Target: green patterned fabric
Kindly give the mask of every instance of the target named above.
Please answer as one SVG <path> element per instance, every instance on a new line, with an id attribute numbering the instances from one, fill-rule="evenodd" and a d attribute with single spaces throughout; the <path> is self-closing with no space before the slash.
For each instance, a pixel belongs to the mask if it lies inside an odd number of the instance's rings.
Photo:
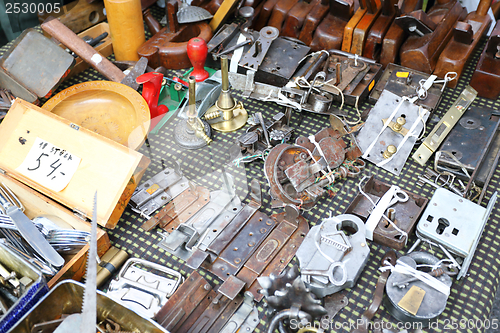
<path id="1" fill-rule="evenodd" d="M 248 185 L 252 179 L 259 179 L 263 192 L 263 206 L 260 210 L 270 215 L 282 211 L 270 209 L 269 187 L 263 173 L 263 161 L 256 161 L 246 165 L 235 166 L 230 163 L 229 149 L 234 143 L 236 138 L 244 132 L 245 128 L 233 133 L 223 133 L 215 132 L 212 144 L 204 148 L 191 151 L 180 149 L 173 140 L 173 130 L 177 121 L 174 117 L 158 134 L 148 138 L 148 143 L 143 145 L 139 151 L 151 159 L 151 163 L 142 181 L 144 182 L 174 161 L 180 162 L 185 176 L 196 183 L 214 190 L 220 187 L 220 170 L 224 168 L 234 176 L 238 194 L 243 201 L 247 203 Z M 443 329 L 442 324 L 464 320 L 484 321 L 488 319 L 499 282 L 499 264 L 500 235 L 497 231 L 500 221 L 500 211 L 497 204 L 490 218 L 478 247 L 467 277 L 453 284 L 446 309 L 439 319 L 441 328 L 424 330 L 424 332 L 482 332 L 483 329 L 473 327 L 462 329 Z M 179 271 L 184 275 L 191 273 L 191 269 L 185 265 L 183 261 L 155 245 L 162 239 L 155 230 L 147 233 L 139 227 L 145 220 L 128 208 L 114 230 L 107 230 L 113 245 L 126 250 L 130 255 L 162 264 Z M 378 277 L 381 260 L 388 248 L 371 243 L 370 259 L 359 279 L 355 288 L 343 291 L 349 299 L 349 303 L 334 319 L 338 322 L 355 323 L 371 302 Z M 341 181 L 335 186 L 340 189 L 334 197 L 324 198 L 311 210 L 302 214 L 312 227 L 330 215 L 343 214 L 349 204 L 358 193 L 357 184 L 360 178 Z M 431 198 L 435 189 L 427 185 L 420 187 L 416 186 L 417 178 L 425 169 L 409 159 L 399 177 L 395 176 L 368 163 L 364 175 L 375 174 L 377 179 L 392 184 L 396 184 L 406 190 Z M 476 51 L 455 89 L 446 88 L 441 103 L 433 116 L 441 117 L 459 95 L 469 81 L 484 44 Z M 327 117 L 315 114 L 294 112 L 291 125 L 295 130 L 296 136 L 313 134 L 330 124 Z M 250 115 L 258 111 L 263 113 L 264 118 L 271 117 L 283 108 L 272 103 L 268 103 L 242 98 L 238 91 L 233 91 L 233 95 L 242 102 Z M 77 76 L 69 79 L 59 86 L 58 91 L 80 82 L 105 79 L 93 69 L 89 69 Z M 258 305 L 260 316 L 260 323 L 255 332 L 266 332 L 271 317 L 262 300 Z M 499 188 L 499 173 L 497 169 L 488 188 L 486 197 L 483 201 L 484 206 L 493 192 Z M 495 110 L 500 109 L 500 102 L 477 98 L 473 104 Z M 388 322 L 397 323 L 382 306 L 375 318 Z M 443 259 L 439 250 L 424 244 L 419 247 Z M 202 270 L 202 274 L 215 284 L 221 283 L 217 278 Z M 346 106 L 351 121 L 357 117 L 355 109 Z M 161 18 L 162 12 L 158 7 L 152 7 L 154 16 Z M 408 245 L 399 255 L 403 255 L 416 239 L 413 234 Z M 425 131 L 430 131 L 438 118 L 433 118 Z M 360 106 L 361 111 L 371 107 L 366 101 Z M 1 54 L 7 49 L 7 45 L 0 49 Z M 331 331 L 348 332 L 353 329 Z M 478 217 L 470 217 L 472 223 Z"/>

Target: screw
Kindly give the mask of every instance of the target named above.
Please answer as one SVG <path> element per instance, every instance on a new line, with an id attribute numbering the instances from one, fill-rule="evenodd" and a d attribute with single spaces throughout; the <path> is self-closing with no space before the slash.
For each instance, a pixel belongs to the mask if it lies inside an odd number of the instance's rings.
<path id="1" fill-rule="evenodd" d="M 410 32 L 414 32 L 418 34 L 420 37 L 424 36 L 424 33 L 423 33 L 419 30 L 415 24 L 408 26 L 408 29 Z"/>

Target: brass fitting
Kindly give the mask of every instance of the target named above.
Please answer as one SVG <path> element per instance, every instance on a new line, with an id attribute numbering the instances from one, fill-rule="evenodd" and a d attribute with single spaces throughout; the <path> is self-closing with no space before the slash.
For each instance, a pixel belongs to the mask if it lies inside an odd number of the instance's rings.
<path id="1" fill-rule="evenodd" d="M 200 118 L 196 118 L 197 122 L 196 123 L 197 125 L 194 130 L 195 130 L 196 137 L 197 136 L 203 139 L 204 139 L 208 146 L 213 140 L 207 135 L 205 131 L 205 127 L 202 122 Z"/>
<path id="2" fill-rule="evenodd" d="M 399 132 L 400 132 L 403 127 L 406 123 L 406 119 L 402 117 L 398 117 L 396 121 L 396 122 L 393 127 L 394 131 Z"/>
<path id="3" fill-rule="evenodd" d="M 389 145 L 386 149 L 383 154 L 383 157 L 386 159 L 388 159 L 392 156 L 397 152 L 397 147 L 393 145 Z"/>
<path id="4" fill-rule="evenodd" d="M 221 55 L 221 62 L 222 90 L 215 105 L 208 109 L 203 118 L 208 121 L 212 127 L 216 130 L 224 132 L 228 132 L 236 130 L 244 126 L 248 118 L 248 115 L 241 102 L 237 103 L 231 95 L 229 90 L 228 67 L 227 55 Z"/>

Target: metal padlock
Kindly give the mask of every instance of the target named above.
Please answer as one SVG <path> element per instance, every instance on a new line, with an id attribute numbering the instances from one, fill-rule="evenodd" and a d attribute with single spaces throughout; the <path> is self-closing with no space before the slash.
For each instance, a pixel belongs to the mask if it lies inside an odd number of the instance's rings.
<path id="1" fill-rule="evenodd" d="M 348 214 L 344 214 L 326 219 L 321 224 L 311 228 L 298 250 L 296 255 L 300 263 L 301 275 L 308 288 L 319 297 L 324 297 L 344 289 L 353 287 L 356 281 L 369 258 L 370 249 L 366 242 L 364 222 L 356 216 Z"/>

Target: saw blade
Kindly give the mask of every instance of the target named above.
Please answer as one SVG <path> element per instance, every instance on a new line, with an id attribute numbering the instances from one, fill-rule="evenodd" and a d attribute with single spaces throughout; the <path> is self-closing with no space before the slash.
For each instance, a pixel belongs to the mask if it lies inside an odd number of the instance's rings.
<path id="1" fill-rule="evenodd" d="M 97 265 L 96 259 L 97 257 L 97 212 L 96 208 L 97 204 L 97 190 L 94 196 L 93 212 L 91 230 L 91 235 L 87 261 L 87 268 L 85 286 L 85 290 L 83 298 L 81 326 L 79 332 L 86 333 L 95 333 L 95 326 L 97 313 L 96 294 L 97 286 L 96 288 Z M 90 323 L 94 323 L 94 325 L 89 325 Z"/>

